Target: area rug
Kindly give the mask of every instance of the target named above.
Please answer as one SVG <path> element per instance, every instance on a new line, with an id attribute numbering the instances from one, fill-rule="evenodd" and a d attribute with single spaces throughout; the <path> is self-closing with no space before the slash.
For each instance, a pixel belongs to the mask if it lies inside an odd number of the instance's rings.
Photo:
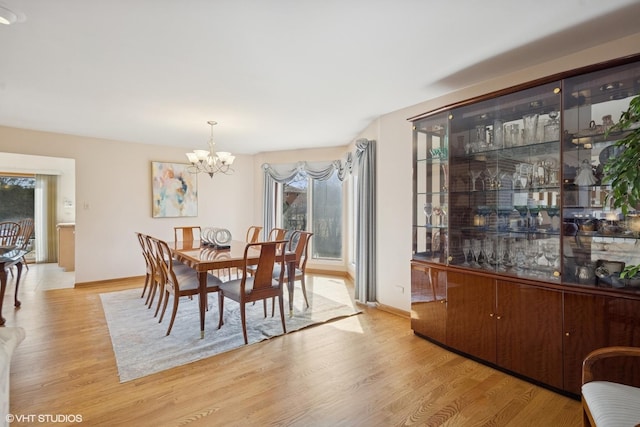
<path id="1" fill-rule="evenodd" d="M 204 339 L 200 339 L 198 297 L 191 299 L 184 297 L 180 301 L 176 318 L 170 336 L 165 336 L 170 318 L 171 299 L 162 323 L 153 317 L 155 309 L 147 309 L 138 289 L 127 290 L 100 294 L 103 308 L 111 337 L 121 383 L 129 381 L 231 350 L 245 345 L 242 333 L 239 304 L 228 299 L 224 300 L 224 325 L 218 330 L 218 294 L 209 295 Z M 293 316 L 289 316 L 287 294 L 285 290 L 285 315 L 287 334 L 314 325 L 357 314 L 358 310 L 313 292 L 308 292 L 310 307 L 306 309 L 300 288 L 295 291 Z M 275 315 L 271 317 L 271 302 L 268 303 L 268 315 L 265 319 L 262 302 L 247 306 L 247 330 L 249 345 L 283 334 L 276 300 Z"/>

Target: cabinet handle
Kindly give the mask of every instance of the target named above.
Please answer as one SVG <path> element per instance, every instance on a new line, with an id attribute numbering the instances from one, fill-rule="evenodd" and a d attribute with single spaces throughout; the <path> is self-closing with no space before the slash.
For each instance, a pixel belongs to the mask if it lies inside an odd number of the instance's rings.
<path id="1" fill-rule="evenodd" d="M 496 319 L 499 320 L 502 318 L 502 317 L 498 315 L 497 317 L 496 315 Z"/>
<path id="2" fill-rule="evenodd" d="M 442 304 L 446 303 L 446 299 L 445 301 L 444 299 L 439 302 Z"/>
<path id="3" fill-rule="evenodd" d="M 494 317 L 494 313 L 490 313 L 489 315 L 490 317 Z"/>
<path id="4" fill-rule="evenodd" d="M 570 336 L 570 334 L 571 333 L 567 332 L 566 331 L 565 336 L 569 337 L 567 336 Z"/>

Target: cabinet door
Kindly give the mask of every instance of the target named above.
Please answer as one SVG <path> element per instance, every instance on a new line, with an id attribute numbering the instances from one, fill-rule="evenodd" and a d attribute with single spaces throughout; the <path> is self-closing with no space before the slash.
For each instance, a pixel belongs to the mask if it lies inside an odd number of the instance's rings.
<path id="1" fill-rule="evenodd" d="M 497 310 L 496 314 L 497 336 L 497 364 L 507 369 L 558 388 L 563 387 L 562 351 L 562 296 L 561 292 L 505 281 L 497 280 Z"/>
<path id="2" fill-rule="evenodd" d="M 564 298 L 564 320 L 565 324 L 564 337 L 564 389 L 575 394 L 580 394 L 582 366 L 583 359 L 590 352 L 598 348 L 609 346 L 640 346 L 640 301 L 621 298 L 565 293 Z M 596 379 L 604 379 L 636 386 L 640 386 L 640 370 L 637 363 L 625 358 L 614 358 L 601 361 L 594 367 Z"/>
<path id="3" fill-rule="evenodd" d="M 580 395 L 582 368 L 582 362 L 588 353 L 598 348 L 605 346 L 607 342 L 606 335 L 606 313 L 608 297 L 583 294 L 576 294 L 565 292 L 564 298 L 564 390 Z"/>
<path id="4" fill-rule="evenodd" d="M 451 347 L 495 364 L 496 356 L 496 340 L 494 315 L 495 311 L 495 280 L 491 278 L 456 272 L 449 272 L 447 276 L 447 335 L 446 344 Z"/>
<path id="5" fill-rule="evenodd" d="M 428 266 L 419 264 L 412 264 L 411 277 L 412 283 L 411 324 L 414 331 L 419 334 L 440 342 L 445 344 L 446 332 L 446 271 Z"/>

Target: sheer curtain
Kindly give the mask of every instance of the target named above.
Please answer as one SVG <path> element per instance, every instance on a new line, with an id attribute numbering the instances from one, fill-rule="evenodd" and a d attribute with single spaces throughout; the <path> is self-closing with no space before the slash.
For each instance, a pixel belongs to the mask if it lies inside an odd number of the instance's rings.
<path id="1" fill-rule="evenodd" d="M 292 164 L 263 164 L 264 176 L 263 201 L 263 233 L 276 226 L 274 209 L 275 203 L 275 183 L 288 183 L 302 170 L 313 179 L 325 180 L 331 177 L 337 170 L 338 178 L 342 181 L 351 173 L 358 175 L 357 221 L 356 228 L 356 263 L 355 298 L 359 301 L 364 303 L 376 301 L 376 288 L 377 284 L 376 265 L 376 147 L 375 141 L 364 139 L 356 140 L 356 148 L 355 152 L 356 164 L 354 169 L 353 153 L 347 153 L 344 160 L 336 160 L 328 162 L 309 162 L 303 161 Z"/>
<path id="2" fill-rule="evenodd" d="M 34 195 L 34 221 L 36 225 L 35 230 L 35 249 L 36 263 L 57 262 L 56 214 L 57 190 L 58 177 L 55 175 L 48 175 L 36 174 L 36 179 Z"/>

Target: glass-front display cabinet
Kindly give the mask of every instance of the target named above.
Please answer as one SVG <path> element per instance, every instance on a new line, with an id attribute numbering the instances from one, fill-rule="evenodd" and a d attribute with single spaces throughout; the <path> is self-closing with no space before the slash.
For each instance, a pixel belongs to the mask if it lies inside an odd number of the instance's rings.
<path id="1" fill-rule="evenodd" d="M 637 62 L 566 79 L 564 91 L 564 131 L 562 177 L 563 183 L 563 220 L 565 231 L 563 239 L 563 281 L 567 283 L 625 290 L 640 290 L 640 279 L 620 279 L 620 273 L 627 264 L 640 264 L 640 218 L 636 206 L 631 206 L 625 217 L 619 209 L 613 209 L 607 196 L 611 190 L 611 186 L 603 176 L 603 167 L 609 161 L 614 161 L 621 149 L 613 144 L 629 133 L 609 129 L 620 119 L 622 112 L 628 109 L 631 99 L 640 93 L 640 66 Z"/>
<path id="2" fill-rule="evenodd" d="M 449 162 L 448 113 L 442 113 L 414 123 L 414 139 L 413 143 L 414 167 L 413 192 L 414 196 L 413 223 L 413 258 L 426 261 L 446 263 L 448 255 L 448 224 L 449 218 L 448 195 Z"/>
<path id="3" fill-rule="evenodd" d="M 607 197 L 611 188 L 603 179 L 603 165 L 620 152 L 614 143 L 629 132 L 609 131 L 628 107 L 631 99 L 640 93 L 640 62 L 636 61 L 596 71 L 563 75 L 527 85 L 517 91 L 507 90 L 440 110 L 432 115 L 420 116 L 413 121 L 414 155 L 413 259 L 500 275 L 561 284 L 612 288 L 640 292 L 640 280 L 620 278 L 620 273 L 626 265 L 640 264 L 640 207 L 631 207 L 627 215 L 611 207 Z"/>
<path id="4" fill-rule="evenodd" d="M 559 281 L 560 227 L 560 141 L 561 85 L 558 81 L 451 110 L 450 127 L 452 145 L 449 163 L 451 172 L 450 201 L 450 264 L 481 270 L 550 281 Z"/>

